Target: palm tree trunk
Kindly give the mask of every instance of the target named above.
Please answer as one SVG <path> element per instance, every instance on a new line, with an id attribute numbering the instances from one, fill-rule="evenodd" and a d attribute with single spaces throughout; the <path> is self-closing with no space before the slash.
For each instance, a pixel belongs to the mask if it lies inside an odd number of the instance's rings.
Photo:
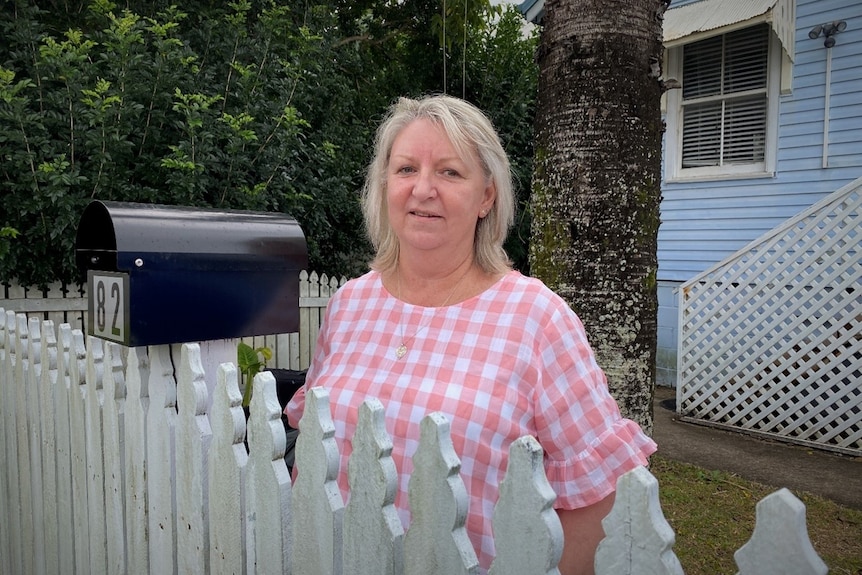
<path id="1" fill-rule="evenodd" d="M 566 299 L 585 324 L 589 339 L 624 415 L 652 431 L 652 397 L 655 383 L 657 235 L 659 220 L 662 121 L 660 109 L 661 16 L 667 4 L 661 0 L 546 0 L 538 60 L 540 70 L 536 126 L 536 157 L 532 196 L 532 222 L 530 260 L 532 273 Z"/>

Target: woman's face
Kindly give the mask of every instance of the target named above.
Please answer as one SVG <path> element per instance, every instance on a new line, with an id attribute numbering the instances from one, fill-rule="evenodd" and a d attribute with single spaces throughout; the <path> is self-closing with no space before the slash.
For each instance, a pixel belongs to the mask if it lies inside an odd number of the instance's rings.
<path id="1" fill-rule="evenodd" d="M 496 193 L 493 183 L 488 182 L 475 155 L 464 157 L 459 155 L 443 130 L 430 120 L 420 119 L 409 123 L 395 139 L 390 155 L 387 176 L 387 197 L 389 221 L 400 242 L 402 254 L 410 248 L 421 251 L 442 249 L 453 256 L 472 249 L 478 219 L 491 209 Z"/>

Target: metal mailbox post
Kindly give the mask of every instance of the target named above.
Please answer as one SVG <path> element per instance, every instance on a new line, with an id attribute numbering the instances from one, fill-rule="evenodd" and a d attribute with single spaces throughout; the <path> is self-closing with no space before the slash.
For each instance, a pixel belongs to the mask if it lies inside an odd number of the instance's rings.
<path id="1" fill-rule="evenodd" d="M 129 346 L 138 346 L 213 340 L 294 332 L 299 330 L 299 272 L 307 267 L 307 249 L 304 234 L 295 220 L 283 214 L 101 201 L 92 201 L 80 217 L 76 240 L 76 259 L 79 269 L 88 273 L 88 334 Z"/>

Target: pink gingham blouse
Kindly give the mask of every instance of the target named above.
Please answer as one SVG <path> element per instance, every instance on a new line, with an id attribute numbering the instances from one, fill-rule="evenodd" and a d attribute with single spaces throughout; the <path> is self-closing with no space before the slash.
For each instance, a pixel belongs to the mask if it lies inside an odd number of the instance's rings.
<path id="1" fill-rule="evenodd" d="M 385 290 L 378 272 L 370 272 L 342 286 L 330 301 L 307 378 L 307 387 L 322 386 L 328 390 L 341 462 L 339 484 L 346 499 L 348 493 L 347 466 L 361 403 L 369 397 L 377 397 L 386 409 L 386 428 L 393 441 L 392 456 L 399 474 L 399 487 L 395 503 L 405 529 L 409 526 L 408 483 L 420 433 L 420 419 L 438 410 L 450 420 L 453 445 L 461 460 L 461 474 L 470 497 L 466 528 L 485 571 L 495 555 L 492 528 L 493 510 L 506 469 L 509 445 L 527 433 L 537 438 L 545 452 L 545 474 L 557 495 L 556 508 L 574 509 L 598 502 L 614 490 L 618 476 L 645 463 L 656 447 L 635 422 L 622 418 L 617 405 L 608 392 L 605 376 L 596 363 L 581 322 L 565 302 L 541 282 L 512 270 L 481 294 L 457 304 L 439 308 L 427 308 L 402 302 Z M 285 409 L 290 424 L 297 428 L 304 404 L 304 389 L 300 389 Z M 409 351 L 399 360 L 395 350 L 406 339 Z"/>

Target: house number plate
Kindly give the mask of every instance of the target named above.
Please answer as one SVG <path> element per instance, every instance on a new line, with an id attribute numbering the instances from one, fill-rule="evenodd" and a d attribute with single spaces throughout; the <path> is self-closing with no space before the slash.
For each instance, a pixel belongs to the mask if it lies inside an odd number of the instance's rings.
<path id="1" fill-rule="evenodd" d="M 88 334 L 97 337 L 122 344 L 128 346 L 129 315 L 128 294 L 129 274 L 89 270 L 88 275 Z"/>

